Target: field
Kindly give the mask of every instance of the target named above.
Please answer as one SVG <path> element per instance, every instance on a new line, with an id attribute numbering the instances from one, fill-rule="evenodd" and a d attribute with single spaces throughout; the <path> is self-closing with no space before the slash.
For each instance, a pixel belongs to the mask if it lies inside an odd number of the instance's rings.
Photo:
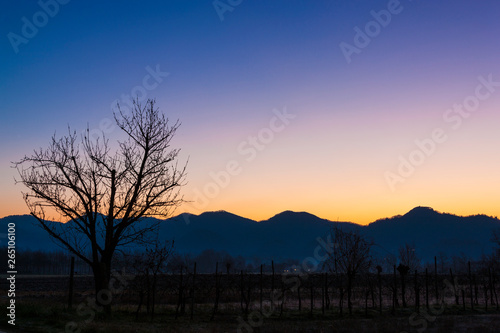
<path id="1" fill-rule="evenodd" d="M 456 284 L 450 284 L 446 276 L 438 276 L 438 297 L 436 297 L 435 281 L 428 276 L 407 277 L 404 305 L 400 277 L 391 275 L 369 275 L 360 277 L 352 293 L 352 314 L 349 314 L 344 283 L 335 277 L 324 274 L 299 275 L 243 274 L 181 274 L 158 275 L 155 282 L 152 278 L 127 276 L 117 279 L 113 289 L 107 295 L 112 297 L 113 314 L 111 319 L 103 319 L 103 314 L 94 302 L 91 276 L 75 276 L 72 303 L 72 309 L 68 310 L 69 280 L 68 276 L 17 276 L 16 305 L 16 328 L 23 332 L 243 332 L 497 332 L 500 325 L 500 314 L 496 299 L 496 291 L 490 290 L 487 284 L 467 285 L 467 275 L 456 278 Z M 4 320 L 1 327 L 7 331 L 12 327 Z M 2 306 L 6 305 L 6 294 L 2 293 Z M 2 290 L 6 290 L 6 279 L 2 278 Z M 393 298 L 394 282 L 396 287 L 397 299 Z M 489 281 L 473 277 L 478 281 Z M 415 295 L 418 295 L 418 309 Z"/>

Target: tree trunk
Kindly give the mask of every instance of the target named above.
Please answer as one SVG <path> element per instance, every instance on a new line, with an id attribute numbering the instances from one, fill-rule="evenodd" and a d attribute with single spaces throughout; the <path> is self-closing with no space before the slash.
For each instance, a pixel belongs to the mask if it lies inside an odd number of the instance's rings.
<path id="1" fill-rule="evenodd" d="M 109 283 L 111 274 L 110 269 L 110 264 L 102 261 L 93 265 L 94 280 L 95 286 L 95 293 L 97 308 L 98 312 L 103 312 L 105 317 L 107 318 L 111 317 L 111 305 L 112 297 L 111 293 L 109 289 Z"/>
<path id="2" fill-rule="evenodd" d="M 406 291 L 405 278 L 405 274 L 400 274 L 401 276 L 401 281 L 402 299 L 402 303 L 404 308 L 406 308 Z"/>
<path id="3" fill-rule="evenodd" d="M 348 305 L 349 315 L 352 315 L 352 304 L 351 299 L 352 291 L 353 277 L 349 274 L 347 278 L 347 297 Z"/>

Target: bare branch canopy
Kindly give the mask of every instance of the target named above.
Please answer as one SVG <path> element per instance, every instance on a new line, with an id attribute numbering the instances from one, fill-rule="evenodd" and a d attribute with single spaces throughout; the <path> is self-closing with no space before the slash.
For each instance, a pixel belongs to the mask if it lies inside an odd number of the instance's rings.
<path id="1" fill-rule="evenodd" d="M 67 135 L 58 138 L 54 135 L 47 149 L 35 150 L 31 156 L 26 156 L 14 164 L 19 174 L 17 181 L 27 188 L 23 195 L 30 212 L 55 241 L 92 266 L 96 280 L 96 290 L 105 286 L 108 281 L 112 256 L 117 247 L 143 240 L 147 233 L 155 228 L 155 219 L 143 219 L 147 217 L 167 218 L 182 201 L 179 191 L 185 180 L 186 166 L 179 166 L 177 161 L 179 149 L 170 148 L 171 141 L 180 125 L 178 121 L 172 124 L 157 108 L 154 100 L 149 100 L 143 105 L 136 99 L 130 112 L 123 112 L 119 105 L 114 116 L 117 126 L 127 138 L 112 145 L 103 135 L 97 139 L 91 138 L 89 129 L 80 138 L 76 132 L 69 130 Z M 68 222 L 64 224 L 47 221 L 47 215 L 55 213 L 59 221 Z"/>

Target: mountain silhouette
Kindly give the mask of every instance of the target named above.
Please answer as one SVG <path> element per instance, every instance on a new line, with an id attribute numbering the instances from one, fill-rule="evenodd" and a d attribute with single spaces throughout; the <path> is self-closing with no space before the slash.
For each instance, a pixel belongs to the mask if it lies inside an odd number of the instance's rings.
<path id="1" fill-rule="evenodd" d="M 492 252 L 494 244 L 490 241 L 493 230 L 500 229 L 500 221 L 496 218 L 480 215 L 463 217 L 436 211 L 428 207 L 416 207 L 405 214 L 382 219 L 364 226 L 349 222 L 333 222 L 305 212 L 284 211 L 266 220 L 257 222 L 225 211 L 207 212 L 197 215 L 185 213 L 160 222 L 160 227 L 158 235 L 160 239 L 175 240 L 175 248 L 178 253 L 198 254 L 207 249 L 225 251 L 234 256 L 241 255 L 248 258 L 274 259 L 276 261 L 287 259 L 301 260 L 314 255 L 315 248 L 319 245 L 318 238 L 325 239 L 332 227 L 337 225 L 347 230 L 357 230 L 375 243 L 374 251 L 381 255 L 387 253 L 397 255 L 399 247 L 406 243 L 414 245 L 419 257 L 430 263 L 437 254 L 444 254 L 449 257 L 464 254 L 473 259 L 478 259 L 483 254 L 488 254 Z M 36 223 L 35 217 L 27 215 L 11 216 L 0 219 L 0 223 L 6 231 L 6 223 L 16 222 L 16 239 L 18 249 L 46 250 L 51 251 L 60 249 Z M 6 246 L 6 238 L 0 238 L 0 246 Z"/>
<path id="2" fill-rule="evenodd" d="M 478 258 L 483 254 L 490 254 L 494 245 L 490 241 L 493 229 L 500 229 L 500 220 L 483 215 L 478 215 L 463 217 L 445 213 L 440 213 L 428 207 L 416 207 L 404 215 L 379 220 L 368 225 L 366 234 L 373 238 L 377 244 L 384 244 L 384 247 L 397 253 L 397 248 L 404 243 L 414 244 L 419 256 L 428 261 L 432 261 L 434 256 L 441 252 L 449 257 L 463 253 L 472 258 Z"/>

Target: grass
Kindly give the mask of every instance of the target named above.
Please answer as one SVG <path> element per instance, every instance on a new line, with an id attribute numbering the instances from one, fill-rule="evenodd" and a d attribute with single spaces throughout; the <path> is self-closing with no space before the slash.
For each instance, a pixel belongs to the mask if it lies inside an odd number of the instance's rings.
<path id="1" fill-rule="evenodd" d="M 16 308 L 16 326 L 22 332 L 64 332 L 69 322 L 76 322 L 81 333 L 94 333 L 121 332 L 125 333 L 186 332 L 237 332 L 238 327 L 243 332 L 263 332 L 267 333 L 284 332 L 415 332 L 423 330 L 427 332 L 494 332 L 496 327 L 500 327 L 500 313 L 490 309 L 486 313 L 484 308 L 463 312 L 460 307 L 447 307 L 443 314 L 436 315 L 430 310 L 426 316 L 416 314 L 413 308 L 399 309 L 395 316 L 386 311 L 382 314 L 370 308 L 366 316 L 364 309 L 358 309 L 350 317 L 346 311 L 340 316 L 338 309 L 326 311 L 323 315 L 320 309 L 315 309 L 312 314 L 306 309 L 300 312 L 295 310 L 286 310 L 280 318 L 279 311 L 275 311 L 268 317 L 262 316 L 258 311 L 254 311 L 246 322 L 251 324 L 245 324 L 237 309 L 227 310 L 216 316 L 214 321 L 210 321 L 211 305 L 198 305 L 193 322 L 188 313 L 175 319 L 175 311 L 173 307 L 159 306 L 155 317 L 152 321 L 144 312 L 136 321 L 134 307 L 128 306 L 115 306 L 112 318 L 105 320 L 99 317 L 86 324 L 83 320 L 89 316 L 81 317 L 76 310 L 69 311 L 62 305 L 46 299 L 32 299 L 19 302 Z M 7 329 L 12 328 L 4 321 L 1 326 Z M 412 322 L 411 315 L 415 316 Z M 69 330 L 70 333 L 78 330 Z"/>

